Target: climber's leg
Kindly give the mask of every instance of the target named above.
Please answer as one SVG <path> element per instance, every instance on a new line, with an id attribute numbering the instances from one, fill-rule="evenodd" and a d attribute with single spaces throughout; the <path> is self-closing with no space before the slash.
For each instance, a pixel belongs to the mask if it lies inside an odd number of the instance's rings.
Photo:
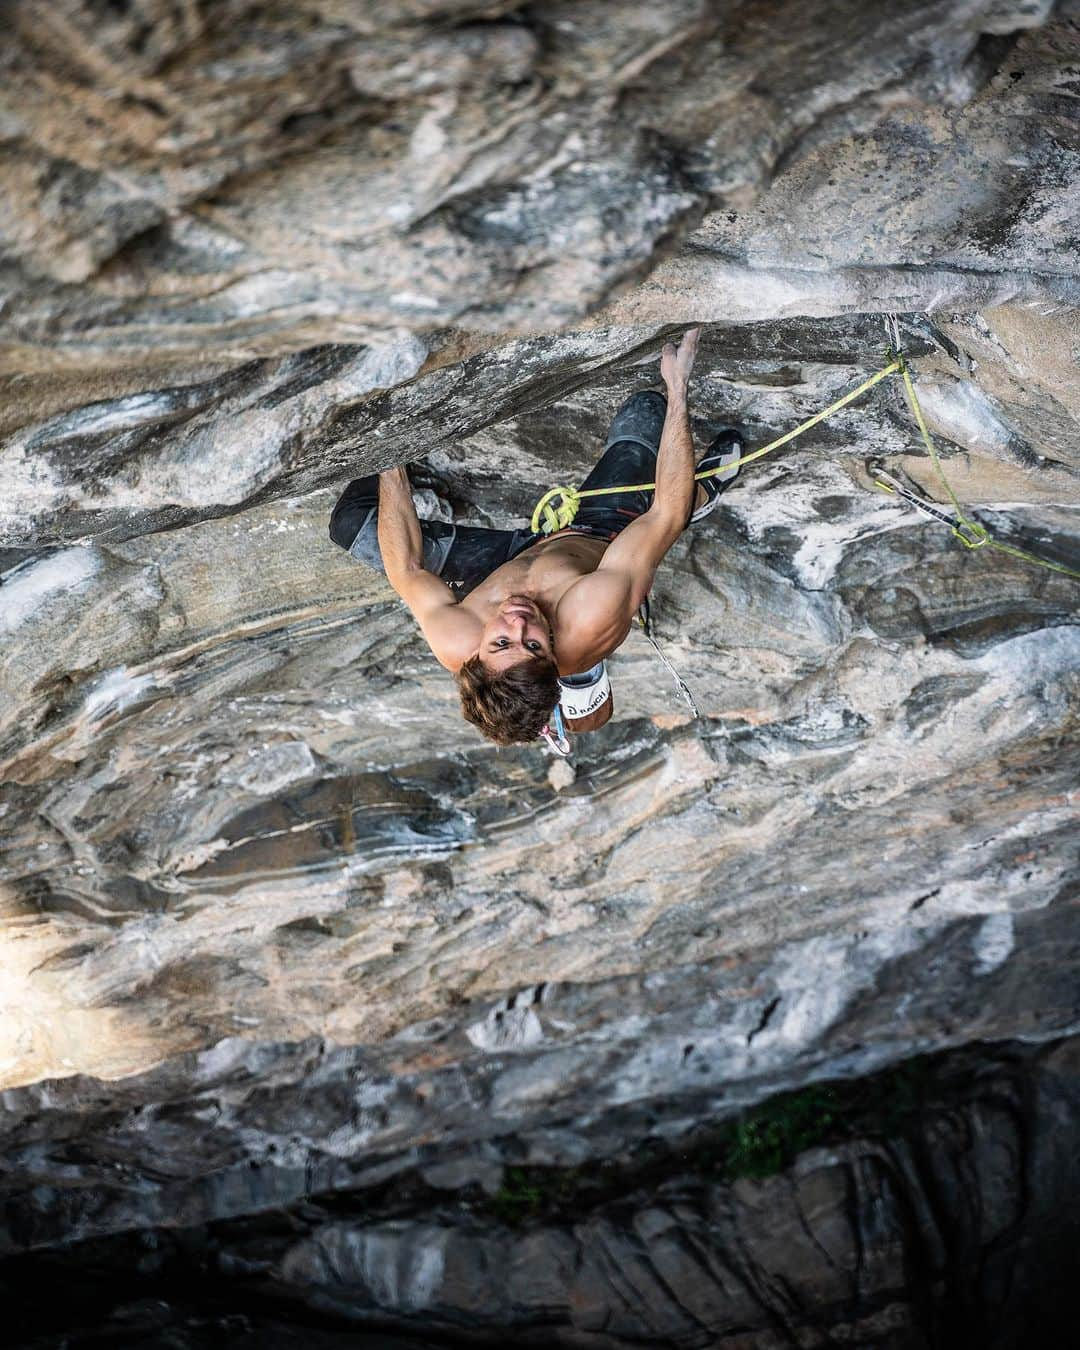
<path id="1" fill-rule="evenodd" d="M 666 396 L 656 390 L 644 390 L 632 395 L 621 405 L 612 422 L 601 459 L 581 486 L 582 490 L 654 481 L 657 455 L 667 407 Z M 583 499 L 571 529 L 610 539 L 651 504 L 652 492 L 628 492 Z M 739 458 L 743 450 L 742 436 L 735 428 L 724 428 L 714 439 L 698 467 L 698 471 L 720 468 L 722 472 L 699 482 L 688 523 L 702 519 L 711 511 L 722 490 L 738 474 L 738 464 L 729 470 L 725 466 Z"/>
<path id="2" fill-rule="evenodd" d="M 528 530 L 495 530 L 427 520 L 420 522 L 423 545 L 423 566 L 464 595 L 498 567 L 515 556 L 535 538 Z M 370 475 L 349 483 L 332 511 L 329 529 L 331 539 L 357 559 L 385 573 L 378 542 L 378 475 Z"/>
<path id="3" fill-rule="evenodd" d="M 612 421 L 601 458 L 581 485 L 581 491 L 654 481 L 656 459 L 667 408 L 667 397 L 655 390 L 644 390 L 631 395 L 618 409 Z M 571 528 L 575 531 L 611 540 L 628 524 L 647 510 L 652 502 L 653 492 L 627 491 L 583 499 Z"/>

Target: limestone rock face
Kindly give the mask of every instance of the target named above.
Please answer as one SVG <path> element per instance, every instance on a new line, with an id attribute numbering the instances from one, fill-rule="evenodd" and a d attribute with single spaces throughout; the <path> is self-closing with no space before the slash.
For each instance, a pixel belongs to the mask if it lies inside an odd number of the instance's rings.
<path id="1" fill-rule="evenodd" d="M 556 766 L 537 746 L 496 751 L 459 718 L 455 689 L 386 583 L 327 539 L 328 513 L 349 477 L 422 460 L 421 510 L 472 525 L 519 525 L 548 486 L 581 481 L 624 397 L 656 381 L 661 345 L 691 320 L 704 326 L 690 397 L 698 446 L 731 424 L 761 447 L 884 367 L 891 311 L 952 491 L 998 542 L 1078 570 L 1077 6 L 1003 0 L 866 5 L 397 3 L 12 4 L 0 104 L 4 310 L 0 464 L 0 1275 L 9 1289 L 75 1268 L 142 1271 L 116 1326 L 172 1345 L 210 1345 L 234 1279 L 264 1279 L 283 1305 L 237 1312 L 239 1345 L 348 1344 L 417 1347 L 467 1332 L 477 1344 L 751 1346 L 845 1342 L 870 1347 L 958 1344 L 945 1293 L 982 1317 L 988 1344 L 1020 1347 L 1031 1308 L 1068 1280 L 1035 1233 L 1076 1245 L 1054 1202 L 1075 1185 L 1077 984 L 1076 713 L 1080 642 L 1076 578 L 991 547 L 969 550 L 942 524 L 874 486 L 880 471 L 952 511 L 895 376 L 742 473 L 661 565 L 653 593 L 658 639 L 695 693 L 694 720 L 639 633 L 611 659 L 617 714 Z M 810 1084 L 856 1083 L 920 1055 L 967 1055 L 964 1086 L 909 1128 L 831 1139 L 754 1184 L 690 1176 L 675 1156 L 701 1130 Z M 620 1206 L 547 1214 L 514 1231 L 484 1207 L 512 1169 L 599 1170 L 644 1152 L 669 1159 Z M 88 1291 L 67 1324 L 28 1312 L 24 1342 L 48 1346 L 105 1316 Z M 994 1271 L 980 1282 L 956 1273 L 972 1251 Z M 189 1292 L 214 1267 L 212 1312 Z M 957 1177 L 977 1178 L 978 1223 Z"/>
<path id="2" fill-rule="evenodd" d="M 13 38 L 5 53 L 4 178 L 17 204 L 3 239 L 11 279 L 6 311 L 9 339 L 38 368 L 217 358 L 326 341 L 358 341 L 392 328 L 548 329 L 573 323 L 617 287 L 642 276 L 658 254 L 717 202 L 746 201 L 794 156 L 876 124 L 886 113 L 909 106 L 927 138 L 926 104 L 960 107 L 991 73 L 1011 34 L 1041 25 L 1054 9 L 1050 0 L 911 0 L 886 8 L 842 0 L 823 16 L 802 3 L 769 7 L 690 0 L 657 6 L 626 0 L 364 5 L 325 2 L 188 4 L 159 0 L 127 5 L 20 0 L 10 7 Z"/>
<path id="3" fill-rule="evenodd" d="M 897 87 L 881 100 L 881 116 L 864 134 L 849 134 L 859 119 L 849 108 L 833 112 L 799 143 L 798 154 L 767 192 L 707 214 L 676 256 L 659 265 L 645 285 L 610 305 L 598 321 L 693 318 L 703 309 L 735 319 L 886 309 L 975 310 L 1019 300 L 1052 308 L 1079 303 L 1075 263 L 1080 226 L 1075 188 L 1077 146 L 1072 66 L 1076 53 L 1075 5 L 1072 24 L 1049 24 L 1006 47 L 991 38 L 973 53 L 964 68 L 967 85 L 928 104 L 910 102 Z"/>

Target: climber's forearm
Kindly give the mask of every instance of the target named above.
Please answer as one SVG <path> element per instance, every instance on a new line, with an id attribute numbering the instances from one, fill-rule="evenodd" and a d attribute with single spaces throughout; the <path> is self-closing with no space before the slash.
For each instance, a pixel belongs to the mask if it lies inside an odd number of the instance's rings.
<path id="1" fill-rule="evenodd" d="M 695 463 L 693 441 L 689 418 L 686 381 L 668 382 L 668 405 L 656 462 L 656 489 L 651 511 L 669 522 L 672 534 L 676 536 L 683 530 L 690 514 L 695 488 Z"/>
<path id="2" fill-rule="evenodd" d="M 378 542 L 388 581 L 397 589 L 400 580 L 423 567 L 423 539 L 412 496 L 411 487 L 404 468 L 397 468 L 379 474 Z"/>

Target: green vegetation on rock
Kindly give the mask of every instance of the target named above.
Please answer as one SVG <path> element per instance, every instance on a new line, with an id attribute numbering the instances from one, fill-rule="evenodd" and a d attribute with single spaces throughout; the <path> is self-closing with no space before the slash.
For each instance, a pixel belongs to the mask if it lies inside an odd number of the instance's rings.
<path id="1" fill-rule="evenodd" d="M 921 1057 L 866 1079 L 820 1083 L 769 1099 L 748 1112 L 693 1134 L 684 1148 L 659 1159 L 656 1154 L 601 1169 L 508 1166 L 499 1189 L 484 1206 L 494 1217 L 513 1225 L 556 1214 L 567 1217 L 616 1200 L 635 1189 L 662 1183 L 665 1173 L 692 1174 L 727 1183 L 742 1178 L 762 1180 L 788 1168 L 800 1153 L 814 1147 L 867 1136 L 888 1137 L 905 1133 L 927 1103 L 934 1077 L 934 1061 Z"/>

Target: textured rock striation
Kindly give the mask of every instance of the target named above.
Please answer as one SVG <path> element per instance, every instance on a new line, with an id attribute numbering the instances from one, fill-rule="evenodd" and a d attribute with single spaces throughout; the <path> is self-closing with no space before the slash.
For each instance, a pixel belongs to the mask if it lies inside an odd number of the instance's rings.
<path id="1" fill-rule="evenodd" d="M 1042 26 L 1055 8 L 1048 0 L 907 0 L 886 9 L 840 0 L 823 17 L 804 5 L 716 4 L 695 0 L 650 7 L 633 0 L 551 0 L 533 8 L 508 0 L 358 6 L 313 0 L 290 5 L 233 0 L 212 7 L 158 0 L 118 6 L 22 0 L 11 6 L 12 37 L 5 56 L 5 175 L 18 203 L 4 240 L 10 271 L 9 336 L 28 365 L 121 364 L 271 350 L 453 325 L 497 331 L 564 327 L 643 273 L 713 205 L 749 201 L 786 163 L 911 110 L 917 141 L 934 136 L 927 105 L 962 108 L 993 73 L 1016 33 Z M 1057 49 L 1055 83 L 1037 78 L 1028 115 L 1041 113 L 1040 99 L 1069 99 L 1066 60 Z M 949 181 L 958 218 L 968 203 Z M 939 223 L 930 233 L 939 250 L 946 236 Z M 1024 149 L 1026 129 L 1010 128 Z M 918 162 L 901 172 L 923 178 Z"/>
<path id="2" fill-rule="evenodd" d="M 1077 1154 L 1062 1126 L 1078 1118 L 1077 1039 L 1037 1051 L 1017 1045 L 951 1054 L 870 1079 L 851 1094 L 822 1087 L 785 1099 L 759 1129 L 782 1133 L 812 1099 L 837 1111 L 816 1144 L 805 1133 L 798 1157 L 777 1170 L 753 1155 L 753 1136 L 727 1137 L 705 1124 L 674 1149 L 655 1140 L 647 1151 L 609 1154 L 600 1167 L 502 1169 L 497 1149 L 400 1173 L 388 1181 L 314 1195 L 271 1213 L 200 1227 L 185 1212 L 178 1223 L 38 1252 L 0 1266 L 0 1282 L 16 1310 L 8 1330 L 44 1332 L 33 1344 L 131 1343 L 200 1346 L 225 1333 L 233 1345 L 356 1344 L 394 1350 L 451 1344 L 502 1345 L 510 1333 L 524 1345 L 777 1347 L 845 1343 L 890 1347 L 939 1344 L 1014 1346 L 1068 1341 L 1071 1316 L 1059 1293 L 1075 1270 L 1076 1210 L 1060 1201 L 1077 1190 Z M 60 1281 L 67 1293 L 60 1307 L 53 1292 Z"/>
<path id="3" fill-rule="evenodd" d="M 42 1348 L 106 1319 L 113 1344 L 274 1345 L 370 1343 L 595 1346 L 954 1345 L 966 1325 L 1003 1349 L 1059 1333 L 1050 1311 L 1068 1284 L 1076 1178 L 1078 582 L 958 539 L 873 483 L 880 464 L 925 497 L 945 496 L 894 378 L 745 472 L 667 558 L 653 592 L 660 639 L 696 693 L 695 721 L 638 635 L 611 660 L 617 715 L 557 767 L 536 748 L 495 751 L 458 717 L 454 689 L 385 583 L 327 541 L 327 515 L 347 477 L 422 460 L 420 509 L 477 525 L 518 523 L 546 487 L 582 478 L 621 399 L 654 380 L 662 341 L 688 321 L 704 324 L 691 398 L 698 444 L 733 423 L 761 446 L 879 370 L 893 311 L 949 481 L 968 512 L 1003 541 L 1078 569 L 1077 6 L 992 0 L 866 6 L 393 3 L 45 5 L 13 4 L 0 98 L 3 308 L 0 491 L 0 1277 L 10 1290 L 75 1276 L 80 1300 L 66 1323 L 31 1298 L 19 1335 Z M 764 1180 L 731 1182 L 679 1169 L 698 1134 L 809 1084 L 858 1084 L 920 1054 L 965 1066 L 914 1123 L 830 1137 Z M 662 1175 L 632 1173 L 625 1198 L 535 1215 L 517 1230 L 485 1206 L 519 1167 L 552 1177 L 638 1163 L 652 1149 L 667 1158 Z"/>

